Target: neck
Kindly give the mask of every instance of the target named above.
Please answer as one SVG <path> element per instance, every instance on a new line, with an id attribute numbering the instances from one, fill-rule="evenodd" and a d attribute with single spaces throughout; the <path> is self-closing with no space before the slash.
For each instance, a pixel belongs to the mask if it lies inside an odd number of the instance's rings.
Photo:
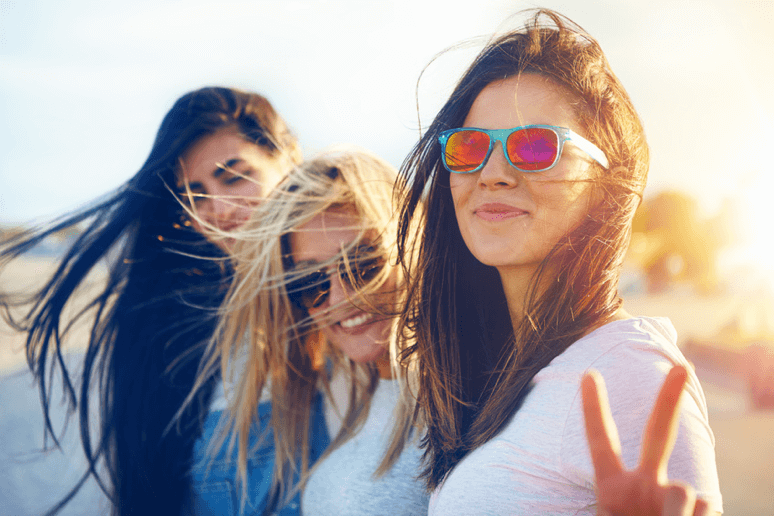
<path id="1" fill-rule="evenodd" d="M 382 379 L 391 379 L 394 377 L 389 355 L 389 353 L 386 353 L 376 360 L 375 363 L 379 373 L 379 377 Z"/>
<path id="2" fill-rule="evenodd" d="M 520 325 L 525 316 L 525 308 L 527 295 L 531 282 L 537 267 L 499 267 L 498 270 L 507 302 L 510 316 L 514 330 Z"/>
<path id="3" fill-rule="evenodd" d="M 525 316 L 527 296 L 533 278 L 537 270 L 537 266 L 530 268 L 498 268 L 508 306 L 509 313 L 514 330 L 521 324 Z M 632 316 L 621 307 L 615 312 L 595 325 L 591 327 L 583 334 L 584 336 L 603 325 L 613 321 L 631 318 Z M 541 281 L 541 284 L 537 287 L 539 291 L 538 294 L 546 289 L 545 281 Z M 555 274 L 548 273 L 543 279 L 547 277 L 555 277 Z"/>

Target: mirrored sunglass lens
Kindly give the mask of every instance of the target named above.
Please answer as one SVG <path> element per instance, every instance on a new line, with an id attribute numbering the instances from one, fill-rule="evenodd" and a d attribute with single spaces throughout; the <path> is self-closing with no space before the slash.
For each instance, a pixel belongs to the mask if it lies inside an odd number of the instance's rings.
<path id="1" fill-rule="evenodd" d="M 329 288 L 325 288 L 321 285 L 317 287 L 306 292 L 303 298 L 303 302 L 306 308 L 316 308 L 323 304 L 326 300 L 329 294 Z"/>
<path id="2" fill-rule="evenodd" d="M 352 276 L 357 284 L 352 285 L 350 279 L 350 275 L 345 264 L 343 262 L 339 268 L 339 274 L 343 281 L 348 285 L 355 288 L 361 287 L 368 283 L 375 278 L 384 265 L 384 259 L 380 256 L 367 259 L 351 259 L 350 264 Z"/>
<path id="3" fill-rule="evenodd" d="M 329 280 L 327 274 L 321 271 L 317 271 L 292 281 L 288 284 L 287 289 L 289 297 L 297 304 L 301 305 L 306 308 L 315 308 L 324 303 L 327 298 L 330 287 Z"/>
<path id="4" fill-rule="evenodd" d="M 357 276 L 362 283 L 367 283 L 376 277 L 376 276 L 383 267 L 384 263 L 383 259 L 379 257 L 377 257 L 364 261 L 357 266 Z"/>
<path id="5" fill-rule="evenodd" d="M 514 132 L 507 138 L 507 148 L 508 156 L 514 166 L 522 170 L 529 171 L 543 170 L 549 168 L 557 158 L 558 146 L 558 136 L 553 130 L 546 128 L 526 128 Z"/>
<path id="6" fill-rule="evenodd" d="M 458 131 L 450 135 L 446 143 L 444 156 L 445 164 L 452 172 L 469 172 L 477 168 L 486 158 L 490 143 L 489 136 L 485 133 L 478 131 L 465 130 L 463 131 Z"/>

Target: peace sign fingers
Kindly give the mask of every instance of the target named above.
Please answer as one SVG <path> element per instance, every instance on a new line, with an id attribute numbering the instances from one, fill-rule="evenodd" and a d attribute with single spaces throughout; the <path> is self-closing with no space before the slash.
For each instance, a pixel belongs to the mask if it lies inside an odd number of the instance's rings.
<path id="1" fill-rule="evenodd" d="M 595 473 L 598 509 L 599 515 L 662 516 L 704 515 L 710 511 L 705 501 L 697 500 L 693 487 L 676 482 L 670 483 L 667 477 L 667 463 L 676 439 L 679 403 L 682 391 L 687 380 L 687 370 L 682 366 L 674 366 L 670 372 L 660 390 L 644 432 L 640 464 L 633 470 L 626 470 L 622 462 L 620 443 L 607 398 L 604 382 L 597 371 L 589 371 L 581 381 L 581 390 L 587 438 Z"/>

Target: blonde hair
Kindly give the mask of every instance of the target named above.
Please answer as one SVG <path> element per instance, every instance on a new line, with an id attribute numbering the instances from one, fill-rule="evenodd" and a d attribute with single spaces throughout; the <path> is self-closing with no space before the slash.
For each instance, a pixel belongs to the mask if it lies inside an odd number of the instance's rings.
<path id="1" fill-rule="evenodd" d="M 272 408 L 271 424 L 275 449 L 275 462 L 270 497 L 277 502 L 297 492 L 287 488 L 294 473 L 299 473 L 302 480 L 308 475 L 311 408 L 319 388 L 330 394 L 323 356 L 330 358 L 330 365 L 348 372 L 351 382 L 348 406 L 338 435 L 334 436 L 329 450 L 334 449 L 359 430 L 367 415 L 372 395 L 378 383 L 378 373 L 374 364 L 357 364 L 326 344 L 320 330 L 314 326 L 306 310 L 295 305 L 287 294 L 287 269 L 293 265 L 288 236 L 299 227 L 327 210 L 350 210 L 357 214 L 357 239 L 342 247 L 342 254 L 314 266 L 315 270 L 343 261 L 351 280 L 352 252 L 364 238 L 369 240 L 378 251 L 358 252 L 356 259 L 370 259 L 376 253 L 386 257 L 386 265 L 367 285 L 358 286 L 357 299 L 382 287 L 391 274 L 401 274 L 396 254 L 396 223 L 393 190 L 397 172 L 393 167 L 375 155 L 359 149 L 339 147 L 321 154 L 295 168 L 253 213 L 250 220 L 232 235 L 237 239 L 233 249 L 234 278 L 223 305 L 221 317 L 200 376 L 205 379 L 220 365 L 230 405 L 221 422 L 221 436 L 209 449 L 219 449 L 230 435 L 229 454 L 237 444 L 237 477 L 245 490 L 249 438 L 264 387 L 270 389 Z M 376 474 L 383 474 L 399 456 L 405 439 L 398 439 Z M 397 321 L 397 307 L 369 306 L 367 307 Z M 391 357 L 396 357 L 393 330 L 390 346 Z M 243 360 L 250 365 L 242 371 L 235 364 Z M 294 267 L 293 274 L 303 275 L 305 271 Z M 399 276 L 397 290 L 404 283 Z"/>

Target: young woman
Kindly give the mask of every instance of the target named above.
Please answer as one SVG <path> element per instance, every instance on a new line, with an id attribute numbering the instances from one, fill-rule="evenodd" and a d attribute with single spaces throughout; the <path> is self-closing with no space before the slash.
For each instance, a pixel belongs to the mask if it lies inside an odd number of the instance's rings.
<path id="1" fill-rule="evenodd" d="M 396 171 L 382 160 L 364 151 L 344 149 L 323 154 L 294 169 L 246 224 L 236 232 L 234 281 L 226 300 L 211 364 L 221 363 L 228 386 L 230 373 L 236 372 L 233 391 L 225 393 L 231 404 L 229 429 L 236 433 L 242 469 L 250 430 L 259 401 L 256 394 L 267 390 L 265 383 L 270 380 L 276 462 L 284 468 L 291 467 L 299 444 L 308 442 L 304 435 L 314 394 L 320 388 L 326 393 L 325 417 L 333 442 L 306 479 L 302 499 L 304 515 L 415 515 L 427 512 L 427 493 L 417 479 L 420 455 L 409 426 L 394 430 L 401 435 L 401 447 L 387 449 L 395 416 L 412 405 L 401 400 L 401 383 L 391 365 L 390 350 L 403 281 L 395 262 L 396 218 L 392 200 Z M 323 351 L 328 362 L 315 364 L 313 350 Z M 294 491 L 285 488 L 282 497 Z"/>
<path id="2" fill-rule="evenodd" d="M 405 163 L 401 175 L 409 190 L 401 206 L 399 257 L 414 245 L 412 223 L 421 227 L 417 263 L 408 263 L 407 309 L 402 319 L 404 359 L 417 365 L 419 415 L 425 424 L 423 477 L 433 493 L 429 514 L 589 514 L 621 511 L 603 493 L 612 483 L 597 484 L 584 426 L 580 377 L 593 367 L 610 383 L 610 404 L 623 444 L 623 466 L 636 465 L 637 450 L 654 396 L 672 365 L 687 363 L 675 343 L 675 330 L 666 318 L 632 317 L 623 310 L 616 288 L 634 214 L 646 182 L 648 151 L 642 126 L 626 92 L 611 70 L 596 40 L 555 12 L 540 10 L 522 28 L 493 39 L 477 57 Z M 704 394 L 694 374 L 690 372 L 680 408 L 677 440 L 668 465 L 668 477 L 689 483 L 705 501 L 695 510 L 722 509 Z M 666 469 L 648 476 L 648 470 L 621 471 L 618 488 L 646 487 L 641 497 L 623 496 L 627 511 L 658 514 L 669 489 Z"/>
<path id="3" fill-rule="evenodd" d="M 301 157 L 298 143 L 268 101 L 262 96 L 229 88 L 201 88 L 182 96 L 165 116 L 146 162 L 133 178 L 111 196 L 73 215 L 4 243 L 1 256 L 4 263 L 24 253 L 48 236 L 66 228 L 86 225 L 46 285 L 27 299 L 1 298 L 4 307 L 26 305 L 28 312 L 15 324 L 27 333 L 27 356 L 40 388 L 50 434 L 57 434 L 48 419 L 52 386 L 47 381 L 50 368 L 61 367 L 65 391 L 72 407 L 78 406 L 83 449 L 90 468 L 82 479 L 95 475 L 111 499 L 114 514 L 179 514 L 193 503 L 198 512 L 228 513 L 227 507 L 212 503 L 221 483 L 195 469 L 194 443 L 201 435 L 213 389 L 219 385 L 218 376 L 208 376 L 188 408 L 177 414 L 192 386 L 206 342 L 211 338 L 217 320 L 216 313 L 227 288 L 230 268 L 226 252 L 232 243 L 221 235 L 243 223 L 260 198 L 266 195 Z M 88 317 L 91 330 L 79 383 L 63 362 L 63 343 L 73 322 Z M 89 274 L 105 265 L 104 287 L 85 301 L 75 294 Z M 271 463 L 263 464 L 258 457 L 252 464 L 251 479 L 258 485 L 270 475 Z M 100 406 L 96 436 L 89 422 L 96 418 L 89 406 L 96 395 Z M 78 301 L 88 308 L 69 318 L 65 308 Z M 322 426 L 308 430 L 309 438 L 327 440 Z M 79 488 L 80 483 L 52 512 L 62 507 Z M 257 488 L 251 504 L 264 503 Z"/>

